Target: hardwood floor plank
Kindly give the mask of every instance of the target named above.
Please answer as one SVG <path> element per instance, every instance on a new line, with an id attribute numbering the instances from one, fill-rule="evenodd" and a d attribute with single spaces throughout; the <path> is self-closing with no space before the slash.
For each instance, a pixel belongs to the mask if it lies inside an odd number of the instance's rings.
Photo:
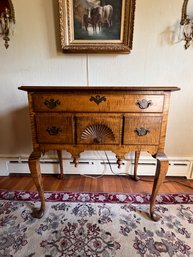
<path id="1" fill-rule="evenodd" d="M 144 180 L 135 181 L 125 176 L 111 176 L 93 177 L 95 178 L 85 176 L 77 175 L 65 175 L 63 180 L 58 179 L 56 175 L 43 175 L 43 183 L 45 191 L 57 191 L 80 192 L 118 192 L 129 193 L 150 192 L 152 191 L 153 177 L 139 177 Z M 0 177 L 0 190 L 17 190 L 36 191 L 35 184 L 34 186 L 33 180 L 30 175 L 18 175 L 14 176 L 13 175 L 5 177 Z M 160 193 L 176 193 L 181 192 L 188 193 L 193 193 L 193 181 L 183 178 L 179 178 L 167 177 L 166 180 L 167 182 L 162 184 L 160 189 Z M 180 183 L 185 183 L 187 186 L 191 186 L 192 188 L 187 187 Z"/>

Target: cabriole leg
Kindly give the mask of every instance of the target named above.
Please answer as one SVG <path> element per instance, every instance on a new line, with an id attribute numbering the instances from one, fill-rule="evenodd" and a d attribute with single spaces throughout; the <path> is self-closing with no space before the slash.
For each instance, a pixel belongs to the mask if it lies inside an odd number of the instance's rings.
<path id="1" fill-rule="evenodd" d="M 62 155 L 62 151 L 61 150 L 57 150 L 58 159 L 59 159 L 60 170 L 60 174 L 59 177 L 58 175 L 59 179 L 63 179 L 64 177 L 63 166 Z"/>
<path id="2" fill-rule="evenodd" d="M 139 177 L 137 175 L 138 164 L 140 155 L 140 151 L 135 151 L 135 155 L 134 170 L 134 174 L 135 175 L 131 176 L 134 180 L 138 181 L 139 179 Z"/>
<path id="3" fill-rule="evenodd" d="M 156 197 L 158 193 L 159 189 L 161 185 L 164 180 L 168 170 L 168 167 L 169 163 L 167 157 L 164 153 L 158 153 L 154 156 L 153 157 L 157 159 L 157 164 L 155 176 L 154 181 L 151 198 L 150 203 L 150 215 L 152 220 L 157 221 L 161 218 L 160 216 L 155 213 L 155 203 Z"/>
<path id="4" fill-rule="evenodd" d="M 43 186 L 41 172 L 40 168 L 40 164 L 39 160 L 41 156 L 41 152 L 37 151 L 33 151 L 30 156 L 29 158 L 28 165 L 29 163 L 29 168 L 35 184 L 38 191 L 41 203 L 41 205 L 40 209 L 35 208 L 33 211 L 32 216 L 35 218 L 40 218 L 44 215 L 45 207 L 45 200 Z"/>

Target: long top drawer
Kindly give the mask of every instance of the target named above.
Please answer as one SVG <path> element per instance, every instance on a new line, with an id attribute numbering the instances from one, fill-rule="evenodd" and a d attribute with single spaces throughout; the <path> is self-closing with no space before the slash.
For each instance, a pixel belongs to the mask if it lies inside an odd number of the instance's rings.
<path id="1" fill-rule="evenodd" d="M 91 93 L 77 94 L 73 95 L 68 93 L 64 94 L 55 93 L 49 94 L 33 93 L 32 96 L 33 109 L 37 112 L 99 112 L 161 112 L 163 111 L 164 95 L 140 94 L 131 94 L 126 95 L 122 94 L 112 94 L 108 93 L 96 94 Z"/>

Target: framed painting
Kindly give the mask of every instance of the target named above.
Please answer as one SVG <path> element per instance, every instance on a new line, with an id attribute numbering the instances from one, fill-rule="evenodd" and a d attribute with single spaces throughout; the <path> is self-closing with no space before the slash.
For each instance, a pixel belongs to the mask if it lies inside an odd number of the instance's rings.
<path id="1" fill-rule="evenodd" d="M 58 0 L 59 2 L 60 32 L 62 49 L 64 53 L 130 53 L 132 48 L 134 24 L 134 17 L 136 0 Z"/>

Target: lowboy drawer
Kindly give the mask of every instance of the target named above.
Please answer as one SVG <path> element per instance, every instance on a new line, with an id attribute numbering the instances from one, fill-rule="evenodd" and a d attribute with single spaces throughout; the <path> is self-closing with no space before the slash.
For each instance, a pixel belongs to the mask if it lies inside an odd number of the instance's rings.
<path id="1" fill-rule="evenodd" d="M 136 115 L 134 116 L 128 115 L 125 116 L 124 129 L 124 141 L 123 139 L 124 144 L 130 144 L 137 145 L 141 144 L 152 145 L 157 145 L 159 144 L 161 128 L 162 120 L 162 116 L 152 116 Z"/>
<path id="2" fill-rule="evenodd" d="M 130 94 L 113 94 L 107 93 L 101 92 L 103 93 L 88 93 L 72 95 L 73 94 L 59 94 L 55 93 L 49 94 L 42 94 L 38 93 L 32 94 L 33 103 L 33 107 L 34 111 L 39 112 L 62 112 L 60 111 L 69 112 L 163 112 L 164 95 Z"/>
<path id="3" fill-rule="evenodd" d="M 93 114 L 89 115 L 85 114 L 81 114 L 76 116 L 76 124 L 77 140 L 77 144 L 90 144 L 94 145 L 107 144 L 112 145 L 116 144 L 120 144 L 121 140 L 122 124 L 122 116 L 116 114 L 108 115 L 109 116 L 102 114 Z"/>
<path id="4" fill-rule="evenodd" d="M 58 114 L 37 114 L 36 116 L 35 114 L 35 119 L 37 134 L 37 142 L 40 143 L 64 143 L 69 144 L 73 143 L 73 120 L 72 116 L 68 115 Z"/>

